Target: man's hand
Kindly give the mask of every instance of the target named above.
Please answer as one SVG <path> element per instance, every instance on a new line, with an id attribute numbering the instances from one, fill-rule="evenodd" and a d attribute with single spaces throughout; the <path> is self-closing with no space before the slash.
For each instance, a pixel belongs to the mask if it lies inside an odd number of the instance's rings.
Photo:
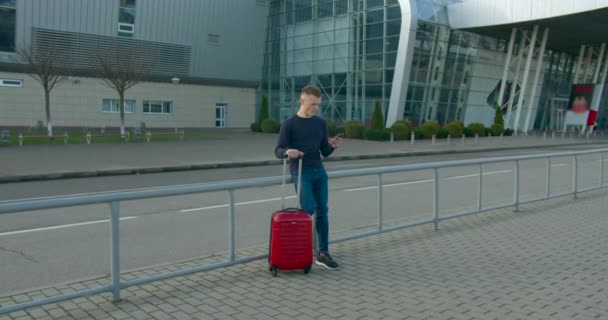
<path id="1" fill-rule="evenodd" d="M 342 141 L 341 137 L 338 135 L 329 140 L 330 145 L 334 148 L 334 149 L 339 147 L 341 145 Z"/>
<path id="2" fill-rule="evenodd" d="M 304 153 L 296 149 L 288 149 L 285 154 L 290 158 L 298 158 L 304 155 Z"/>

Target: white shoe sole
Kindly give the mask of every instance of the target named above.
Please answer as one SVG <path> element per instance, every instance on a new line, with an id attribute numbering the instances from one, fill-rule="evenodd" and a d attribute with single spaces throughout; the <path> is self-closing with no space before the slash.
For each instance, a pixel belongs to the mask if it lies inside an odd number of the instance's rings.
<path id="1" fill-rule="evenodd" d="M 323 267 L 329 270 L 334 271 L 339 269 L 339 267 L 335 268 L 331 268 L 325 264 L 316 260 L 315 259 L 315 264 Z"/>

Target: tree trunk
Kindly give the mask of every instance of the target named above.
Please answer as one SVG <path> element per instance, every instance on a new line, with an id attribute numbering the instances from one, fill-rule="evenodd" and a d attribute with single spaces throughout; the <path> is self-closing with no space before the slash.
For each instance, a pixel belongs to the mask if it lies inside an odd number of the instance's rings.
<path id="1" fill-rule="evenodd" d="M 47 134 L 49 137 L 53 135 L 53 131 L 51 119 L 50 108 L 50 91 L 45 89 L 45 106 L 46 116 L 47 130 Z"/>
<path id="2" fill-rule="evenodd" d="M 120 92 L 119 95 L 120 99 L 119 104 L 120 115 L 121 125 L 120 130 L 121 136 L 126 134 L 125 133 L 124 116 L 124 92 Z"/>

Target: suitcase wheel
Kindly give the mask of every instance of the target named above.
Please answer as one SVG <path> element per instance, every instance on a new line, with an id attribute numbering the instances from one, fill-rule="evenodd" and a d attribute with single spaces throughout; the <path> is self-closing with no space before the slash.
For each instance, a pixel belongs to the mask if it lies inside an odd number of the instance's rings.
<path id="1" fill-rule="evenodd" d="M 270 272 L 272 273 L 273 277 L 277 277 L 278 271 L 278 267 L 270 267 Z"/>
<path id="2" fill-rule="evenodd" d="M 311 269 L 312 265 L 309 265 L 304 268 L 304 273 L 307 274 L 311 271 Z"/>

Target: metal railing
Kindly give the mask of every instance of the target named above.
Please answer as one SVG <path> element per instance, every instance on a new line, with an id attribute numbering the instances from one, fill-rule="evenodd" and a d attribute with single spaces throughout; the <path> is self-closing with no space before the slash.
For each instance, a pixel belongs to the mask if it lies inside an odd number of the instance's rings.
<path id="1" fill-rule="evenodd" d="M 8 313 L 103 292 L 112 292 L 114 301 L 119 301 L 122 289 L 164 279 L 220 268 L 266 258 L 268 254 L 237 258 L 235 246 L 235 190 L 239 189 L 281 185 L 282 177 L 273 177 L 204 184 L 163 187 L 126 191 L 101 193 L 84 195 L 54 197 L 37 199 L 0 202 L 0 214 L 74 206 L 108 203 L 110 208 L 111 252 L 111 284 L 77 292 L 1 307 L 0 314 Z M 451 161 L 335 171 L 327 173 L 330 179 L 373 175 L 377 175 L 378 191 L 378 204 L 377 229 L 346 236 L 330 241 L 335 243 L 399 229 L 432 223 L 437 230 L 440 221 L 510 207 L 518 211 L 519 205 L 573 194 L 575 198 L 578 193 L 605 188 L 608 184 L 604 184 L 603 174 L 604 168 L 604 155 L 608 149 L 598 149 L 589 151 L 561 152 L 544 154 Z M 126 281 L 120 281 L 120 239 L 119 235 L 120 203 L 122 201 L 212 192 L 227 191 L 229 196 L 229 257 L 227 261 Z M 383 178 L 385 174 L 422 170 L 433 170 L 433 218 L 401 225 L 383 226 Z M 479 165 L 478 194 L 477 207 L 473 210 L 441 217 L 439 207 L 439 173 L 442 168 Z M 497 206 L 482 207 L 483 165 L 488 164 L 514 162 L 513 202 Z M 531 200 L 520 201 L 520 161 L 546 158 L 547 169 L 546 174 L 546 191 L 543 197 Z M 551 195 L 551 167 L 552 159 L 558 157 L 573 157 L 572 174 L 572 190 L 566 193 Z M 590 154 L 601 154 L 599 186 L 585 189 L 578 189 L 578 157 Z"/>

